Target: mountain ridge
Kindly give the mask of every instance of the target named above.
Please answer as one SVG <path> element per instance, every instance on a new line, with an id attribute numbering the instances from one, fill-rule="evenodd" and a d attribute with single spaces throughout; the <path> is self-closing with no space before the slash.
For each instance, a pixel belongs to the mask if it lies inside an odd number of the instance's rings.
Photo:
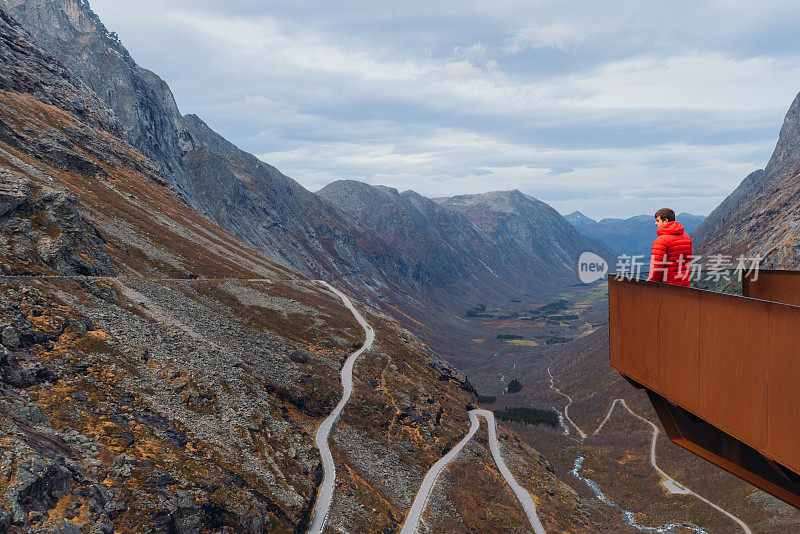
<path id="1" fill-rule="evenodd" d="M 537 269 L 551 270 L 553 265 L 559 263 L 569 271 L 576 272 L 578 256 L 585 251 L 594 251 L 609 261 L 613 255 L 612 251 L 596 240 L 582 235 L 552 207 L 534 197 L 521 193 L 518 189 L 507 192 L 499 191 L 480 194 L 457 195 L 446 200 L 440 204 L 461 212 L 485 231 L 500 240 L 504 240 L 514 249 L 524 251 L 538 262 Z"/>

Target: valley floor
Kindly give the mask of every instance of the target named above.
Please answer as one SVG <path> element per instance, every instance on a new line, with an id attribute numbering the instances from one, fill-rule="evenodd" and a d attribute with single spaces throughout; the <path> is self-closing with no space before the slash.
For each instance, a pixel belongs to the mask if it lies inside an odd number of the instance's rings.
<path id="1" fill-rule="evenodd" d="M 742 532 L 775 533 L 800 530 L 800 512 L 669 442 L 646 396 L 623 380 L 609 365 L 606 284 L 601 281 L 591 286 L 577 286 L 532 300 L 525 295 L 505 303 L 481 303 L 464 315 L 470 338 L 462 342 L 464 353 L 451 352 L 450 361 L 462 369 L 481 395 L 482 404 L 498 413 L 515 406 L 557 411 L 561 423 L 555 427 L 504 421 L 507 425 L 550 461 L 558 478 L 580 495 L 582 502 L 604 517 L 594 525 L 604 532 L 637 532 L 665 527 L 662 531 L 683 532 Z M 522 389 L 508 386 L 515 380 Z"/>

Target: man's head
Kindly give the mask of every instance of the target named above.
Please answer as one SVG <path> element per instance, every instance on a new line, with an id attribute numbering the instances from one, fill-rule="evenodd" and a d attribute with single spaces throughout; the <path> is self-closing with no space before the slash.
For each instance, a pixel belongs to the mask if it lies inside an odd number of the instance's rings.
<path id="1" fill-rule="evenodd" d="M 668 208 L 659 209 L 654 215 L 656 226 L 660 228 L 662 226 L 668 222 L 675 221 L 675 213 L 672 209 Z"/>

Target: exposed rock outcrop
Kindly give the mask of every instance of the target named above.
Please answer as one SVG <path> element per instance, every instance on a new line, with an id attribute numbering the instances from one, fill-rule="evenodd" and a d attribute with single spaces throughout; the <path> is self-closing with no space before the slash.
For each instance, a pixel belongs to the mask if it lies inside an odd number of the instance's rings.
<path id="1" fill-rule="evenodd" d="M 0 256 L 7 258 L 2 274 L 30 274 L 37 271 L 36 267 L 41 266 L 66 275 L 112 275 L 116 274 L 101 237 L 97 231 L 87 223 L 77 209 L 76 199 L 65 190 L 18 179 L 10 172 L 0 170 Z"/>
<path id="2" fill-rule="evenodd" d="M 103 100 L 101 108 L 114 117 L 115 129 L 103 128 L 108 131 L 118 130 L 121 135 L 164 171 L 179 188 L 186 186 L 189 180 L 181 164 L 181 116 L 168 85 L 153 73 L 138 66 L 116 37 L 106 29 L 85 0 L 2 0 L 0 6 L 22 23 L 40 45 L 63 64 L 62 70 L 75 76 Z"/>
<path id="3" fill-rule="evenodd" d="M 26 30 L 4 12 L 0 10 L 0 62 L 6 66 L 15 65 L 13 69 L 7 67 L 0 70 L 0 89 L 30 94 L 39 101 L 56 106 L 73 115 L 83 121 L 116 134 L 121 128 L 113 110 L 85 85 L 81 78 L 72 73 L 50 54 L 35 44 Z M 0 122 L 0 131 L 7 130 L 8 126 Z"/>
<path id="4" fill-rule="evenodd" d="M 694 234 L 694 238 L 697 243 L 702 243 L 712 235 L 720 231 L 724 231 L 724 228 L 738 212 L 744 208 L 751 198 L 756 187 L 763 175 L 764 171 L 762 168 L 749 174 L 730 195 L 723 200 L 699 226 Z"/>

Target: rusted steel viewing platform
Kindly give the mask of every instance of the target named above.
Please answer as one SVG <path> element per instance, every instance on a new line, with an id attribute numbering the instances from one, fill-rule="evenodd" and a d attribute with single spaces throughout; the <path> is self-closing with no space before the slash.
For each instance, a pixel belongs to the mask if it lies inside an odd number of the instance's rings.
<path id="1" fill-rule="evenodd" d="M 727 470 L 800 509 L 800 271 L 773 271 L 761 270 L 742 281 L 744 297 L 641 280 L 617 280 L 614 275 L 609 275 L 610 347 L 611 365 L 636 386 L 645 389 L 671 441 Z"/>

